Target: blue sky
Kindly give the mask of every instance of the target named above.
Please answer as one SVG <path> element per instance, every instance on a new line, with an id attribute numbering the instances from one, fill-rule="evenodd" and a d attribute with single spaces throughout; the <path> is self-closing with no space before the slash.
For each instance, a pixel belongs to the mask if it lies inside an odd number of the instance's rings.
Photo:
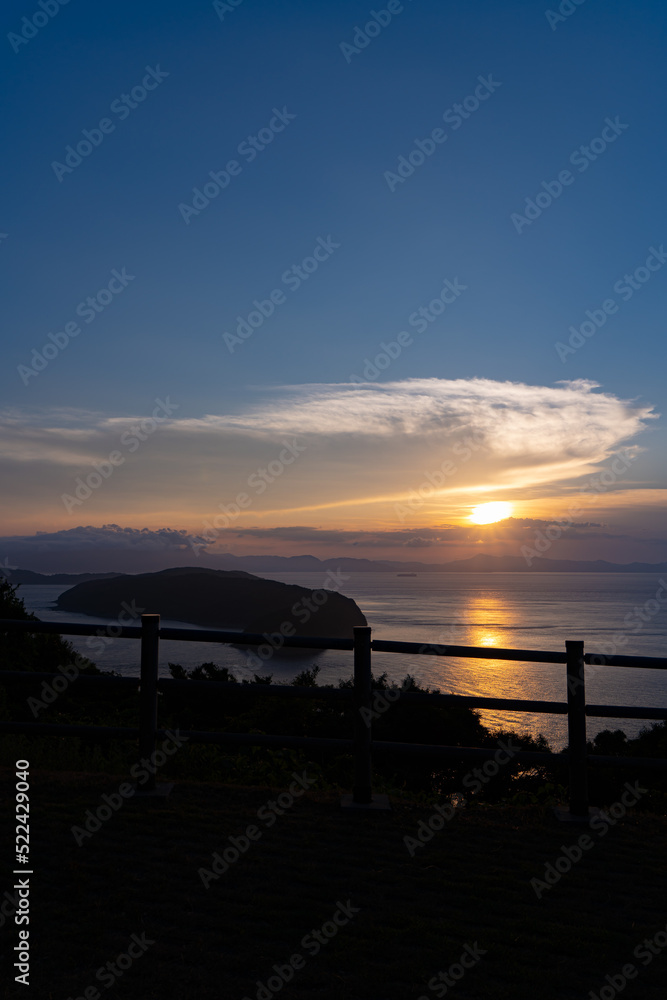
<path id="1" fill-rule="evenodd" d="M 471 411 L 480 402 L 480 381 L 542 387 L 540 428 L 559 427 L 573 397 L 548 395 L 559 380 L 588 380 L 601 392 L 653 416 L 664 411 L 664 210 L 666 9 L 656 1 L 632 5 L 586 0 L 557 22 L 545 4 L 408 0 L 358 53 L 346 48 L 383 5 L 245 1 L 219 14 L 212 3 L 85 6 L 74 1 L 60 8 L 25 44 L 15 40 L 40 6 L 9 1 L 3 8 L 6 159 L 2 217 L 4 446 L 1 460 L 8 479 L 4 536 L 109 522 L 201 532 L 207 511 L 232 502 L 260 460 L 269 461 L 281 439 L 281 427 L 256 421 L 279 406 L 305 404 L 303 433 L 314 433 L 307 410 L 315 386 L 345 409 L 333 385 L 364 379 L 364 366 L 404 331 L 410 338 L 356 406 L 359 424 L 338 441 L 330 420 L 321 426 L 297 477 L 280 481 L 235 522 L 271 528 L 305 523 L 296 508 L 321 507 L 320 483 L 339 506 L 305 520 L 312 526 L 395 528 L 391 505 L 442 460 L 444 440 L 419 439 L 420 464 L 412 468 L 399 441 L 397 482 L 382 484 L 382 504 L 360 502 L 374 492 L 360 472 L 388 459 L 382 448 L 360 445 L 381 386 L 410 412 L 410 380 L 439 379 L 446 402 L 450 383 L 468 384 Z M 626 478 L 609 489 L 596 519 L 661 540 L 666 439 L 661 419 L 645 418 L 628 435 L 626 422 L 610 415 L 603 447 L 589 451 L 566 441 L 558 474 L 514 477 L 484 478 L 483 465 L 455 491 L 420 509 L 414 527 L 459 523 L 472 502 L 508 498 L 523 517 L 562 518 L 568 494 L 628 445 L 640 449 Z M 85 503 L 68 511 L 61 497 L 110 452 L 118 421 L 147 418 L 167 396 L 178 409 Z M 181 208 L 232 159 L 240 165 L 223 190 L 187 222 Z M 529 225 L 511 221 L 566 169 L 571 179 Z M 54 166 L 106 117 L 108 133 L 69 173 Z M 244 342 L 224 341 L 250 313 L 274 291 L 274 309 Z M 69 322 L 81 329 L 37 374 L 25 374 L 43 348 Z M 446 279 L 461 291 L 422 329 L 413 315 L 439 296 Z M 442 115 L 479 89 L 479 80 L 493 80 L 492 90 L 466 118 Z M 418 141 L 433 149 L 401 184 L 390 178 Z M 587 310 L 605 321 L 571 353 L 557 350 L 588 318 Z M 88 324 L 76 309 L 113 281 L 113 293 Z M 524 453 L 530 430 L 522 423 L 509 451 L 486 436 L 491 455 Z M 283 279 L 319 246 L 321 259 L 305 280 Z M 120 103 L 148 74 L 151 89 L 134 108 Z M 271 139 L 251 160 L 238 146 L 257 133 Z M 446 137 L 438 145 L 427 139 L 438 127 Z M 641 267 L 633 289 L 624 280 Z"/>

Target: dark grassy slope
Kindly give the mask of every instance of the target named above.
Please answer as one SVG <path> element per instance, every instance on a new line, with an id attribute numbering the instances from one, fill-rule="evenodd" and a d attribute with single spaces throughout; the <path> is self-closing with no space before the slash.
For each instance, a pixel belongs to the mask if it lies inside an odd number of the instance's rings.
<path id="1" fill-rule="evenodd" d="M 91 983 L 112 1000 L 167 1000 L 257 997 L 257 980 L 264 982 L 297 953 L 307 962 L 277 994 L 286 1000 L 411 1000 L 439 995 L 428 988 L 429 980 L 458 960 L 468 943 L 487 952 L 447 994 L 459 1000 L 577 1000 L 601 989 L 629 961 L 638 969 L 637 980 L 628 983 L 624 996 L 664 1000 L 667 951 L 644 966 L 632 951 L 666 927 L 664 888 L 667 872 L 664 819 L 627 817 L 610 831 L 539 900 L 530 884 L 582 831 L 558 825 L 540 808 L 493 807 L 464 809 L 411 858 L 404 842 L 433 811 L 428 806 L 396 801 L 393 813 L 356 817 L 340 814 L 336 794 L 313 789 L 297 799 L 269 828 L 256 814 L 290 785 L 291 775 L 272 789 L 178 782 L 170 798 L 157 807 L 131 799 L 79 847 L 70 831 L 127 777 L 45 773 L 33 776 L 31 793 L 34 870 L 31 927 L 33 970 L 30 990 L 15 984 L 7 973 L 1 995 L 8 1000 L 29 995 L 48 1000 L 80 997 Z M 197 872 L 254 824 L 262 836 L 206 890 Z M 155 942 L 109 989 L 95 979 L 96 971 L 126 949 L 133 933 Z M 348 900 L 360 911 L 314 956 L 302 946 L 303 936 L 320 927 Z M 4 966 L 7 972 L 16 929 L 9 921 L 3 927 Z M 3 771 L 2 822 L 9 826 L 8 773 Z M 10 844 L 12 830 L 4 829 L 2 842 Z"/>

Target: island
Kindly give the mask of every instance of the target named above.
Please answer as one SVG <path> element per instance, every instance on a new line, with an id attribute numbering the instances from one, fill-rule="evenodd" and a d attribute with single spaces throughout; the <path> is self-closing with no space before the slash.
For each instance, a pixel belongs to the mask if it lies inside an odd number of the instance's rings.
<path id="1" fill-rule="evenodd" d="M 129 606 L 137 613 L 159 613 L 163 618 L 210 628 L 235 629 L 255 633 L 275 632 L 284 627 L 284 634 L 312 637 L 353 638 L 353 626 L 368 624 L 354 600 L 337 592 L 323 588 L 316 590 L 262 578 L 241 570 L 217 570 L 194 567 L 182 567 L 138 575 L 118 575 L 111 578 L 90 580 L 78 584 L 59 596 L 55 605 L 61 610 L 115 619 Z"/>

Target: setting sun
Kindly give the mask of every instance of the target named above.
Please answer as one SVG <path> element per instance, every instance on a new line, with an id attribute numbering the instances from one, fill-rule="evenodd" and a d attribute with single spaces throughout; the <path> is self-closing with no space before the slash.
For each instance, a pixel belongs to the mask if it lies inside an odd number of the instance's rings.
<path id="1" fill-rule="evenodd" d="M 487 524 L 496 522 L 510 516 L 512 512 L 512 504 L 505 502 L 488 502 L 475 506 L 469 518 L 474 524 Z"/>

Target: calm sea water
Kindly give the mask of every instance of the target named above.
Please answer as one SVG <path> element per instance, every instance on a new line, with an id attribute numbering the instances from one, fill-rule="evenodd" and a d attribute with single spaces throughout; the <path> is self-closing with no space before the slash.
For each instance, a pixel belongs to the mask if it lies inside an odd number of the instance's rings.
<path id="1" fill-rule="evenodd" d="M 426 573 L 411 577 L 374 573 L 344 573 L 340 591 L 355 600 L 366 616 L 375 638 L 564 652 L 566 639 L 583 639 L 587 652 L 615 652 L 628 655 L 667 656 L 667 604 L 655 598 L 662 585 L 654 574 L 465 574 Z M 564 701 L 566 697 L 565 665 L 502 661 L 373 653 L 373 671 L 400 682 L 408 672 L 421 683 L 449 693 Z M 632 668 L 587 667 L 587 700 L 594 703 L 658 707 L 667 707 L 667 671 Z M 243 652 L 224 645 L 162 641 L 159 674 L 169 676 L 168 661 L 191 667 L 208 660 L 229 667 L 238 678 L 249 677 L 258 669 L 249 665 Z M 261 673 L 272 673 L 275 682 L 287 682 L 306 667 L 320 666 L 319 680 L 327 684 L 352 675 L 352 654 L 329 650 L 306 656 L 281 653 L 266 661 Z M 490 727 L 506 726 L 522 732 L 543 733 L 555 749 L 567 742 L 565 718 L 533 713 L 484 711 L 481 720 Z M 135 676 L 139 674 L 139 645 L 135 640 L 109 639 L 102 654 L 86 644 L 97 640 L 70 636 L 75 648 L 102 667 Z M 108 624 L 106 620 L 56 610 L 55 600 L 67 587 L 23 585 L 18 590 L 28 609 L 44 620 Z M 605 728 L 620 728 L 633 737 L 648 723 L 630 719 L 588 719 L 589 738 Z M 266 573 L 265 577 L 313 588 L 331 587 L 321 573 Z M 185 626 L 181 622 L 162 620 L 164 626 Z"/>

